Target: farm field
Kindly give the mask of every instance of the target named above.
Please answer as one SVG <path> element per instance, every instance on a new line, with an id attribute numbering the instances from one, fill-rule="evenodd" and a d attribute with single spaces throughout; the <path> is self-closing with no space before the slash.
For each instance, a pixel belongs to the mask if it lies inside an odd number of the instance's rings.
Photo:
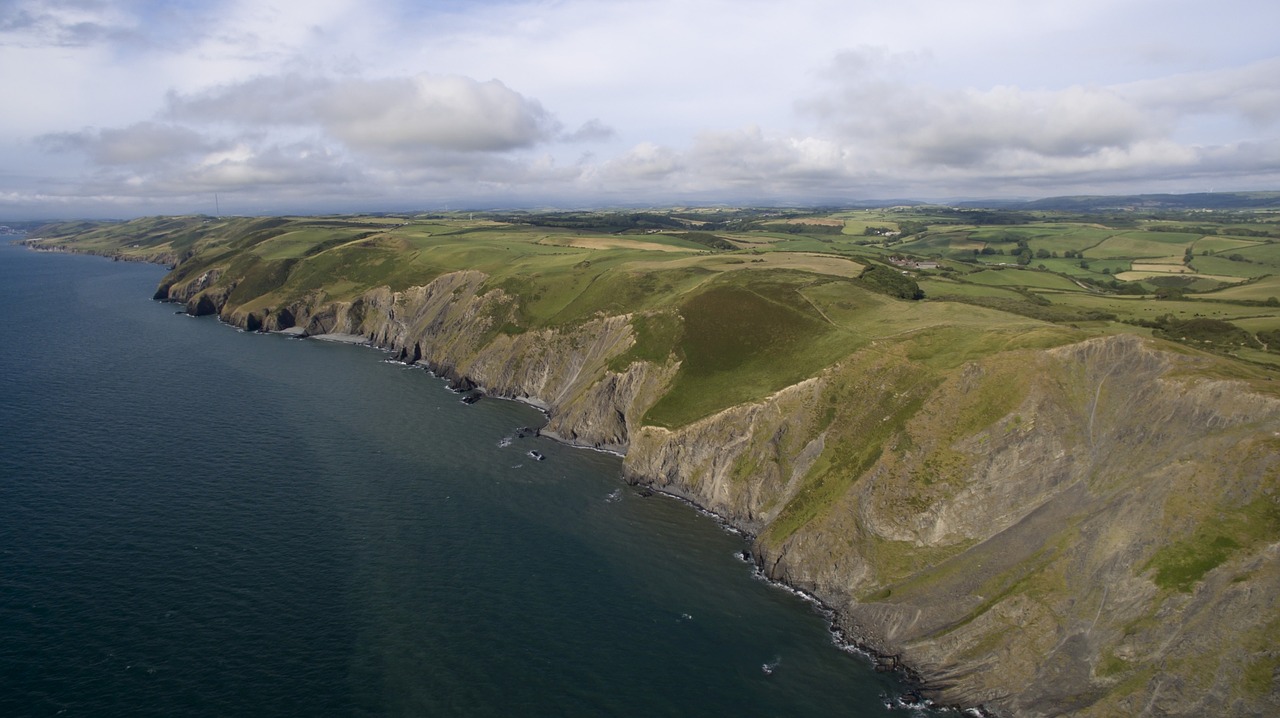
<path id="1" fill-rule="evenodd" d="M 1174 220 L 920 206 L 823 213 L 783 210 L 510 213 L 482 212 L 330 217 L 147 218 L 124 223 L 67 223 L 41 228 L 39 245 L 170 262 L 182 254 L 184 277 L 218 269 L 240 311 L 263 313 L 320 295 L 345 302 L 381 285 L 397 292 L 458 270 L 482 272 L 486 286 L 516 298 L 518 309 L 502 331 L 513 332 L 580 323 L 605 313 L 668 317 L 688 331 L 667 336 L 674 355 L 686 357 L 672 398 L 653 407 L 661 423 L 678 424 L 730 403 L 748 400 L 809 375 L 874 341 L 911 342 L 962 327 L 966 333 L 1002 335 L 1012 330 L 1061 341 L 1090 334 L 1129 332 L 1181 341 L 1185 332 L 1178 323 L 1204 318 L 1255 336 L 1278 328 L 1280 288 L 1280 226 L 1244 215 L 1195 216 L 1194 231 Z M 1270 366 L 1280 359 L 1280 347 L 1259 341 L 1254 351 L 1241 353 L 1240 344 L 1196 336 L 1194 347 Z M 766 322 L 757 346 L 713 346 L 706 342 L 743 322 Z"/>

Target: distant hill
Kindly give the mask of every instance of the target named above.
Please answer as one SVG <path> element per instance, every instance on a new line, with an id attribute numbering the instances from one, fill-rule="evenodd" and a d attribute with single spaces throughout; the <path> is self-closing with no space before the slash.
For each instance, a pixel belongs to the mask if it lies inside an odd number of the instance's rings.
<path id="1" fill-rule="evenodd" d="M 1065 196 L 1033 200 L 976 200 L 957 203 L 957 207 L 1094 212 L 1121 210 L 1240 210 L 1280 208 L 1280 191 L 1258 191 L 1254 192 L 1217 192 L 1181 194 L 1099 195 Z"/>

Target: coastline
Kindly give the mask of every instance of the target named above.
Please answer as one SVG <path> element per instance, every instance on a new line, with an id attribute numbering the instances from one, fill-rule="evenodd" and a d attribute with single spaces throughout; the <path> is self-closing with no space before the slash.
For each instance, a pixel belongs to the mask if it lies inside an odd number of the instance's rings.
<path id="1" fill-rule="evenodd" d="M 840 612 L 816 595 L 765 574 L 759 553 L 753 550 L 750 554 L 754 577 L 800 598 L 827 621 L 829 636 L 836 650 L 864 657 L 877 672 L 894 673 L 909 690 L 906 695 L 913 700 L 899 702 L 895 707 L 903 709 L 922 708 L 951 711 L 977 718 L 998 718 L 1001 714 L 993 712 L 984 706 L 966 706 L 937 703 L 920 695 L 921 691 L 932 690 L 928 679 L 895 655 L 877 651 L 865 642 L 849 635 L 840 625 Z M 537 410 L 547 422 L 553 413 L 551 405 L 533 396 L 513 396 L 491 391 L 448 367 L 435 367 L 424 359 L 408 360 L 394 357 L 394 349 L 380 344 L 375 337 L 337 332 L 310 334 L 303 327 L 292 327 L 280 330 L 246 329 L 219 318 L 218 322 L 237 331 L 264 334 L 279 334 L 299 339 L 314 339 L 330 343 L 363 346 L 380 351 L 389 356 L 385 361 L 420 369 L 445 383 L 448 389 L 457 394 L 477 392 L 485 397 L 524 404 Z M 756 534 L 727 517 L 704 506 L 694 498 L 646 483 L 640 475 L 627 472 L 624 466 L 620 478 L 624 484 L 686 504 L 702 515 L 715 521 L 722 529 L 740 536 L 754 545 Z M 570 440 L 539 427 L 533 432 L 567 447 L 607 453 L 625 459 L 627 455 L 624 450 L 596 446 Z M 33 251 L 87 255 L 115 261 L 125 261 L 116 255 L 61 248 L 43 248 L 38 245 L 39 237 L 13 241 Z M 125 258 L 131 261 L 174 267 L 161 258 Z M 171 304 L 182 304 L 179 300 L 152 297 L 154 301 Z M 190 316 L 199 316 L 183 311 Z"/>
<path id="2" fill-rule="evenodd" d="M 997 718 L 997 714 L 981 706 L 966 706 L 938 704 L 919 693 L 929 688 L 927 679 L 895 655 L 878 652 L 867 643 L 850 635 L 839 623 L 840 613 L 817 595 L 766 575 L 760 556 L 756 551 L 744 551 L 743 560 L 752 564 L 754 578 L 801 599 L 826 620 L 829 638 L 836 649 L 865 659 L 871 668 L 879 673 L 893 673 L 909 690 L 895 701 L 893 707 L 900 709 L 927 708 L 952 711 L 975 718 Z M 694 498 L 646 483 L 624 469 L 618 478 L 626 485 L 631 486 L 641 497 L 660 496 L 687 505 L 700 515 L 712 520 L 722 529 L 754 545 L 756 534 L 734 523 L 731 519 L 708 508 Z M 493 393 L 465 377 L 450 378 L 451 372 L 441 373 L 424 360 L 410 361 L 388 358 L 385 362 L 424 370 L 432 377 L 445 383 L 447 388 L 456 394 L 466 394 L 468 385 L 488 398 L 519 403 L 535 409 L 548 421 L 551 414 L 550 406 L 535 397 L 505 396 Z M 299 338 L 312 338 L 324 341 L 364 346 L 393 356 L 395 350 L 377 344 L 373 339 L 349 334 L 303 335 Z M 540 427 L 533 427 L 534 435 L 544 437 L 569 448 L 604 453 L 625 459 L 626 452 L 573 442 Z M 299 335 L 286 330 L 275 333 Z"/>

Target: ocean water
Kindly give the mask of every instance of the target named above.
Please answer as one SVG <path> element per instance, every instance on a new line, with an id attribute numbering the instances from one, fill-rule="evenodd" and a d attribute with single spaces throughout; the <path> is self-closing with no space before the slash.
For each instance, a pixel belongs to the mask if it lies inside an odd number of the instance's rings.
<path id="1" fill-rule="evenodd" d="M 427 372 L 390 363 L 374 349 L 238 332 L 209 318 L 192 319 L 148 298 L 164 269 L 82 256 L 43 254 L 0 245 L 0 716 L 865 716 L 923 714 L 919 709 L 886 708 L 906 691 L 893 676 L 874 673 L 869 661 L 833 645 L 825 618 L 801 598 L 758 579 L 739 555 L 747 542 L 679 501 L 641 496 L 620 481 L 619 458 L 516 435 L 517 428 L 542 422 L 531 407 L 489 399 L 468 407 Z"/>

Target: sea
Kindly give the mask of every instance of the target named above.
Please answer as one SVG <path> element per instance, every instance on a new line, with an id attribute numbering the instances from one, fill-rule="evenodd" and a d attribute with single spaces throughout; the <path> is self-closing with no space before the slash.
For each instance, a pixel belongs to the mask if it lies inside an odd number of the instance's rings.
<path id="1" fill-rule="evenodd" d="M 395 363 L 377 349 L 245 332 L 149 299 L 165 268 L 80 255 L 37 252 L 0 244 L 0 716 L 844 716 L 943 715 L 945 711 L 909 706 L 911 688 L 833 640 L 829 617 L 805 598 L 762 579 L 743 554 L 750 542 L 688 504 L 660 495 L 645 496 L 622 481 L 617 456 L 568 447 L 519 430 L 544 422 L 538 410 L 493 398 L 468 405 L 429 372 Z"/>

